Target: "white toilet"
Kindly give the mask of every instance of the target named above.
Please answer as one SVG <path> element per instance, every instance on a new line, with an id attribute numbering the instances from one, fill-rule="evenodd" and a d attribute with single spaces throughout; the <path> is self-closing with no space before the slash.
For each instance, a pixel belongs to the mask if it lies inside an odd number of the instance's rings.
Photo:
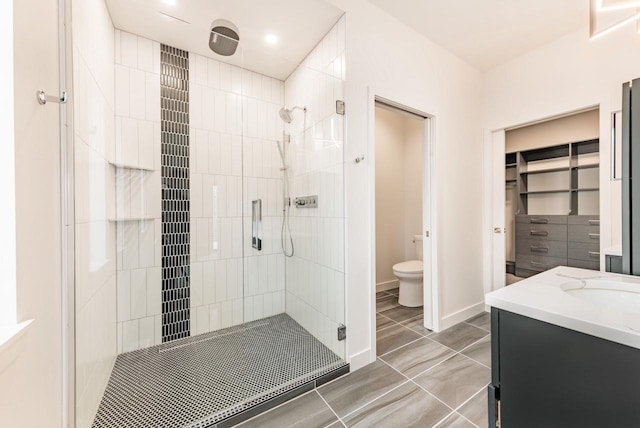
<path id="1" fill-rule="evenodd" d="M 393 265 L 393 273 L 399 280 L 399 304 L 408 307 L 418 307 L 423 305 L 423 252 L 422 241 L 423 239 L 421 235 L 414 235 L 413 240 L 416 250 L 416 255 L 418 260 L 412 260 L 399 263 Z"/>

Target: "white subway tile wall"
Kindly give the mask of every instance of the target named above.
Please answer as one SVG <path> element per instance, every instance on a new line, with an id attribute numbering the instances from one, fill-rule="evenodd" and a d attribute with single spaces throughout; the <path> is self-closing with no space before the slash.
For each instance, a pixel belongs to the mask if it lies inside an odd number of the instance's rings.
<path id="1" fill-rule="evenodd" d="M 336 114 L 336 100 L 343 100 L 343 83 L 345 76 L 345 20 L 343 16 L 285 82 L 285 100 L 287 106 L 299 105 L 308 107 L 306 115 L 299 111 L 294 112 L 294 119 L 288 129 L 292 136 L 288 162 L 292 167 L 291 196 L 318 195 L 318 209 L 302 209 L 292 208 L 291 223 L 296 250 L 293 258 L 287 259 L 286 268 L 286 312 L 340 357 L 345 358 L 344 342 L 337 341 L 337 327 L 345 321 L 344 246 L 344 116 Z"/>
<path id="2" fill-rule="evenodd" d="M 120 166 L 115 168 L 115 209 L 112 215 L 116 229 L 117 252 L 117 353 L 127 352 L 162 343 L 161 326 L 161 192 L 160 157 L 161 153 L 160 100 L 160 43 L 115 29 L 115 138 L 114 163 Z"/>
<path id="3" fill-rule="evenodd" d="M 276 140 L 282 138 L 283 126 L 277 111 L 283 104 L 283 82 L 191 53 L 190 58 L 190 77 L 191 161 L 190 165 L 191 201 L 191 282 L 192 334 L 204 333 L 285 312 L 284 258 L 279 243 L 279 226 L 282 213 L 282 184 Z M 262 198 L 263 220 L 262 252 L 251 248 L 251 200 Z"/>
<path id="4" fill-rule="evenodd" d="M 73 51 L 73 95 L 75 194 L 75 233 L 76 349 L 75 353 L 76 373 L 75 379 L 77 426 L 90 426 L 109 378 L 117 354 L 116 339 L 117 330 L 116 281 L 116 241 L 115 224 L 109 221 L 115 214 L 115 168 L 109 163 L 115 161 L 114 108 L 114 30 L 103 0 L 86 0 L 73 7 Z"/>
<path id="5" fill-rule="evenodd" d="M 194 54 L 189 55 L 190 180 L 191 334 L 195 335 L 286 312 L 340 356 L 345 357 L 344 342 L 337 342 L 337 326 L 344 322 L 344 288 L 343 117 L 335 114 L 335 100 L 343 98 L 344 60 L 344 17 L 335 26 L 285 82 Z M 125 352 L 160 343 L 160 180 L 159 69 L 159 43 L 116 30 L 115 160 L 119 163 L 152 171 L 117 168 L 117 218 L 151 218 L 151 220 L 118 222 L 117 239 L 118 352 Z M 276 143 L 283 138 L 284 125 L 277 112 L 284 105 L 307 105 L 306 121 L 302 112 L 296 110 L 294 121 L 285 130 L 292 135 L 287 162 L 291 167 L 291 197 L 319 194 L 319 208 L 306 210 L 291 208 L 291 224 L 297 254 L 285 261 L 280 242 L 283 200 L 281 162 Z M 262 251 L 251 247 L 251 201 L 262 199 Z"/>

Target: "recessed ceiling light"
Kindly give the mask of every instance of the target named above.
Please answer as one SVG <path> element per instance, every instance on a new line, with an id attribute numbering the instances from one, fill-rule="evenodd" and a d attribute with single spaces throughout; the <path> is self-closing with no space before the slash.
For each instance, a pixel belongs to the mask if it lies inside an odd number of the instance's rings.
<path id="1" fill-rule="evenodd" d="M 177 4 L 177 0 L 160 0 L 166 5 L 171 6 L 175 6 Z"/>
<path id="2" fill-rule="evenodd" d="M 267 43 L 273 45 L 277 44 L 278 40 L 278 38 L 276 35 L 272 34 L 267 34 L 265 37 L 266 44 Z"/>

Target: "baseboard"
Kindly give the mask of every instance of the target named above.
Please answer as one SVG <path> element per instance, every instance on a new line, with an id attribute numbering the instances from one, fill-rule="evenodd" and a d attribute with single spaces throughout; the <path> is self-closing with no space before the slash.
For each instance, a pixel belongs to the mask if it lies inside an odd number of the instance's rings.
<path id="1" fill-rule="evenodd" d="M 355 354 L 349 357 L 350 371 L 352 372 L 361 368 L 369 364 L 374 361 L 370 360 L 371 355 L 371 350 L 372 349 L 368 348 Z M 374 360 L 375 362 L 375 357 Z"/>
<path id="2" fill-rule="evenodd" d="M 387 281 L 379 283 L 376 284 L 376 292 L 384 291 L 393 289 L 399 287 L 399 280 L 395 280 Z"/>
<path id="3" fill-rule="evenodd" d="M 469 306 L 445 317 L 441 321 L 441 330 L 444 330 L 455 325 L 472 317 L 486 310 L 484 300 L 475 304 Z"/>

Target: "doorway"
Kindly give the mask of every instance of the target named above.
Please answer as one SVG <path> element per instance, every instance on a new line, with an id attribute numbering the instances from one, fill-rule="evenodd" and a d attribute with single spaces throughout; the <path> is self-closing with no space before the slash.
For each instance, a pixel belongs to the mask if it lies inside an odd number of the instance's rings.
<path id="1" fill-rule="evenodd" d="M 493 274 L 492 289 L 500 288 L 557 266 L 565 266 L 596 270 L 601 269 L 600 242 L 600 148 L 599 109 L 595 107 L 494 132 L 492 136 L 493 182 Z"/>
<path id="2" fill-rule="evenodd" d="M 418 334 L 434 327 L 434 297 L 432 274 L 432 236 L 428 233 L 432 223 L 431 165 L 433 158 L 430 143 L 431 120 L 428 115 L 387 100 L 376 97 L 373 111 L 374 137 L 371 143 L 373 186 L 372 195 L 373 207 L 372 284 L 375 300 L 374 356 L 380 356 L 414 340 Z"/>

